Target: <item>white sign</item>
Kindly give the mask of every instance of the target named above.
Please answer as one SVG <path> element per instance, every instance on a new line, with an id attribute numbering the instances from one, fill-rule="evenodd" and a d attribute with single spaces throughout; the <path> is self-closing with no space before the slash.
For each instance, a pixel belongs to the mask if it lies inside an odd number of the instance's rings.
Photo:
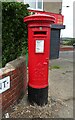
<path id="1" fill-rule="evenodd" d="M 0 80 L 0 94 L 9 89 L 10 87 L 10 76 L 9 76 L 7 77 L 6 77 Z"/>
<path id="2" fill-rule="evenodd" d="M 36 53 L 44 53 L 44 40 L 36 40 Z"/>

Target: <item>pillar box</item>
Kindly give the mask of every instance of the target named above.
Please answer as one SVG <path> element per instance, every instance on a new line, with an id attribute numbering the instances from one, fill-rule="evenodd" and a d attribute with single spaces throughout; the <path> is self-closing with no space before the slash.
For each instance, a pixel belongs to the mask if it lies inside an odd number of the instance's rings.
<path id="1" fill-rule="evenodd" d="M 29 78 L 28 85 L 28 99 L 31 104 L 37 103 L 37 104 L 41 106 L 45 104 L 47 104 L 48 100 L 48 68 L 49 60 L 50 44 L 50 24 L 54 23 L 55 19 L 53 16 L 42 14 L 33 14 L 35 15 L 31 15 L 24 18 L 24 23 L 25 21 L 28 25 L 28 80 Z"/>

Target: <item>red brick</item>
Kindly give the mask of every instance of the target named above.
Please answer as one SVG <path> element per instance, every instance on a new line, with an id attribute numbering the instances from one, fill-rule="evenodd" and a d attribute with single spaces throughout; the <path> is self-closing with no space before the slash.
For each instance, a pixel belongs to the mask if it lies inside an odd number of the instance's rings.
<path id="1" fill-rule="evenodd" d="M 10 97 L 8 98 L 4 101 L 2 101 L 2 106 L 4 106 L 10 102 L 11 100 L 12 102 L 12 96 L 8 96 Z"/>
<path id="2" fill-rule="evenodd" d="M 16 94 L 17 92 L 17 90 L 16 89 L 12 91 L 12 96 L 14 95 L 18 95 Z M 13 91 L 14 91 L 14 92 L 13 93 Z"/>
<path id="3" fill-rule="evenodd" d="M 10 106 L 11 104 L 12 106 L 12 101 L 9 101 L 8 103 L 3 106 L 2 105 L 2 109 L 3 111 L 9 108 Z"/>
<path id="4" fill-rule="evenodd" d="M 15 85 L 16 84 L 17 86 L 18 82 L 18 78 L 17 78 L 11 81 L 11 87 Z"/>
<path id="5" fill-rule="evenodd" d="M 11 85 L 10 89 L 6 91 L 3 93 L 2 92 L 2 96 L 1 95 L 0 97 L 3 97 L 2 98 L 2 101 L 3 109 L 7 109 L 9 106 L 10 105 L 11 105 L 17 101 L 20 97 L 22 90 L 23 92 L 25 88 L 24 87 L 27 80 L 26 77 L 27 77 L 26 74 L 27 73 L 26 69 L 25 62 L 24 62 L 20 64 L 18 68 L 10 72 L 8 72 L 8 73 L 3 75 L 3 77 L 8 76 L 6 75 L 10 75 Z"/>
<path id="6" fill-rule="evenodd" d="M 11 76 L 11 80 L 12 80 L 18 77 L 18 76 L 17 72 L 16 74 L 12 74 Z"/>
<path id="7" fill-rule="evenodd" d="M 12 99 L 12 102 L 17 101 L 17 96 L 14 95 Z"/>
<path id="8" fill-rule="evenodd" d="M 2 103 L 2 99 L 0 99 L 0 103 Z"/>
<path id="9" fill-rule="evenodd" d="M 5 96 L 5 98 L 9 98 L 11 95 L 10 90 Z"/>
<path id="10" fill-rule="evenodd" d="M 2 94 L 0 94 L 0 98 L 2 98 Z"/>
<path id="11" fill-rule="evenodd" d="M 12 89 L 11 88 L 10 94 L 12 95 L 16 90 L 16 88 Z"/>
<path id="12" fill-rule="evenodd" d="M 2 96 L 4 96 L 10 92 L 10 89 L 6 90 L 6 91 L 2 93 Z"/>
<path id="13" fill-rule="evenodd" d="M 16 69 L 12 71 L 12 74 L 17 74 L 17 69 Z"/>

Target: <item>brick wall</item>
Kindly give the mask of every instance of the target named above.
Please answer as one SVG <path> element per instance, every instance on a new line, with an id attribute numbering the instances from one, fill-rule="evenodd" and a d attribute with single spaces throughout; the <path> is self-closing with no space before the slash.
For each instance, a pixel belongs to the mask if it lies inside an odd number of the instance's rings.
<path id="1" fill-rule="evenodd" d="M 0 103 L 3 102 L 2 103 L 2 111 L 5 111 L 8 107 L 9 109 L 9 106 L 14 104 L 14 103 L 18 102 L 19 98 L 21 97 L 23 93 L 25 93 L 26 88 L 27 84 L 27 73 L 26 69 L 25 56 L 24 56 L 22 57 L 21 57 L 17 59 L 6 64 L 6 66 L 4 68 L 0 69 L 0 79 L 1 79 L 7 76 L 10 76 L 10 89 L 7 90 L 1 94 L 0 95 Z M 1 107 L 1 103 L 0 105 L 0 109 Z"/>

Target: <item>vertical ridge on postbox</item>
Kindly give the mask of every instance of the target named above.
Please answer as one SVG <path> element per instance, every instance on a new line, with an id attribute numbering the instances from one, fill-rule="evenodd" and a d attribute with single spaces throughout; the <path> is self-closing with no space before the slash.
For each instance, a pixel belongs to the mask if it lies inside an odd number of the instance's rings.
<path id="1" fill-rule="evenodd" d="M 40 90 L 45 88 L 48 87 L 48 66 L 49 60 L 50 44 L 50 24 L 54 23 L 55 19 L 53 16 L 46 15 L 42 14 L 34 14 L 36 15 L 32 15 L 24 18 L 24 22 L 27 22 L 28 26 L 28 71 L 29 75 L 28 75 L 29 77 L 28 86 L 35 91 L 35 89 Z M 30 93 L 27 95 L 31 96 L 30 94 L 34 94 L 30 92 L 32 91 L 29 91 L 29 92 Z M 34 96 L 35 99 L 35 95 L 32 97 L 32 101 Z M 36 92 L 36 96 L 38 96 L 39 97 L 37 93 Z M 35 103 L 38 100 L 34 100 Z M 47 90 L 48 92 L 48 89 Z M 43 96 L 42 97 L 43 99 Z M 38 105 L 38 102 L 37 103 Z"/>

